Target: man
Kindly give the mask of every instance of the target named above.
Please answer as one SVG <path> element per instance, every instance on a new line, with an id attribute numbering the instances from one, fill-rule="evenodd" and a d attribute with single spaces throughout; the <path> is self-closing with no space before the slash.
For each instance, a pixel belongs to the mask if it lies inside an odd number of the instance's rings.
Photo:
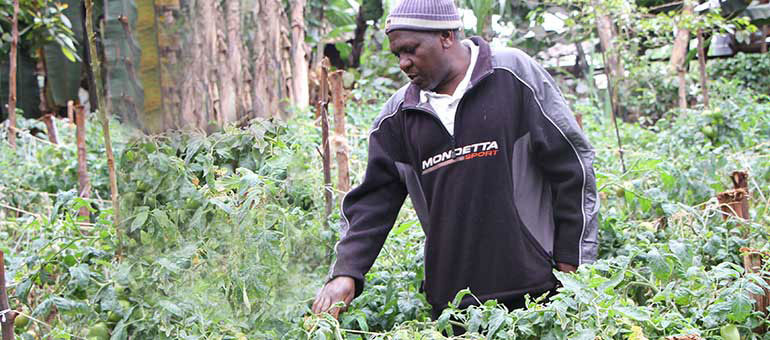
<path id="1" fill-rule="evenodd" d="M 516 49 L 493 50 L 481 38 L 460 41 L 457 34 L 462 25 L 452 0 L 402 0 L 390 14 L 386 30 L 392 50 L 411 82 L 392 96 L 375 122 L 369 137 L 368 163 L 363 182 L 343 199 L 344 234 L 336 247 L 337 257 L 329 280 L 319 293 L 313 306 L 313 312 L 330 311 L 336 318 L 341 310 L 329 308 L 341 300 L 347 305 L 363 291 L 365 274 L 370 269 L 394 223 L 406 195 L 410 196 L 425 233 L 425 275 L 424 290 L 435 319 L 460 290 L 468 287 L 480 301 L 495 299 L 511 308 L 522 307 L 524 294 L 538 295 L 553 290 L 557 282 L 551 270 L 573 271 L 581 264 L 595 260 L 597 249 L 596 213 L 598 206 L 593 168 L 593 149 L 578 127 L 565 101 L 548 73 L 530 57 Z M 461 302 L 463 309 L 476 301 L 472 296 Z"/>

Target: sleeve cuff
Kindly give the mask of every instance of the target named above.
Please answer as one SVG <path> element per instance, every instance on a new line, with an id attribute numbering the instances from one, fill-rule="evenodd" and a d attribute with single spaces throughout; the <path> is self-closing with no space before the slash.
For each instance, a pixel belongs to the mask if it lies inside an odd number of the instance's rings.
<path id="1" fill-rule="evenodd" d="M 579 258 L 579 254 L 574 252 L 555 249 L 554 252 L 554 260 L 558 263 L 564 263 L 576 266 L 579 266 L 580 262 Z"/>

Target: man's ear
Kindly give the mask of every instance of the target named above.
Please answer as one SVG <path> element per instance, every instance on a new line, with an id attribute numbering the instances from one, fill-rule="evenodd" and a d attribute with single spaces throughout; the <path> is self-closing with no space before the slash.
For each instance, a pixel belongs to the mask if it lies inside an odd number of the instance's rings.
<path id="1" fill-rule="evenodd" d="M 440 40 L 443 48 L 446 49 L 450 48 L 455 42 L 455 32 L 450 30 L 445 30 L 447 31 L 441 31 L 440 34 Z"/>

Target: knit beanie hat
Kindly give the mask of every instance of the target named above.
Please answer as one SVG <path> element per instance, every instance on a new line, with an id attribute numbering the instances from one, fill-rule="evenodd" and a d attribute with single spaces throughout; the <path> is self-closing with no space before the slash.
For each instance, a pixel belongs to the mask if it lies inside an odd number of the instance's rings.
<path id="1" fill-rule="evenodd" d="M 452 0 L 401 0 L 395 8 L 389 14 L 386 24 L 386 34 L 396 30 L 431 31 L 451 30 L 463 28 L 463 25 L 457 10 Z"/>

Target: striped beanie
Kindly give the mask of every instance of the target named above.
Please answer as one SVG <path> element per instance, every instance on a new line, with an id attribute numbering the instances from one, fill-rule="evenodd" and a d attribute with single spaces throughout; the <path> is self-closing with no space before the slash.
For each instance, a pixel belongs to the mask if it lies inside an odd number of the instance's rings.
<path id="1" fill-rule="evenodd" d="M 463 25 L 457 10 L 452 0 L 401 0 L 395 8 L 389 14 L 386 24 L 386 34 L 396 30 L 431 31 L 451 30 L 463 28 Z"/>

